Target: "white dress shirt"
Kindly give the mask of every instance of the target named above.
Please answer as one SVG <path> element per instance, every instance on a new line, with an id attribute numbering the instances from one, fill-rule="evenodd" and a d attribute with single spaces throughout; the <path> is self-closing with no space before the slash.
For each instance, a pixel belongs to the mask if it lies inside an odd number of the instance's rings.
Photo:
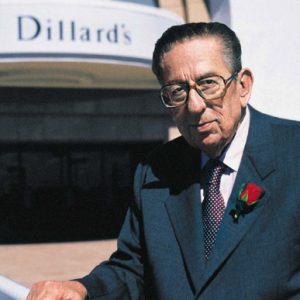
<path id="1" fill-rule="evenodd" d="M 250 112 L 247 106 L 246 111 L 244 118 L 237 131 L 233 139 L 229 145 L 219 159 L 221 161 L 227 166 L 225 173 L 221 176 L 220 190 L 225 202 L 225 206 L 227 205 L 235 180 L 237 173 L 238 169 L 240 165 L 249 130 L 250 116 Z M 206 163 L 210 158 L 202 152 L 201 162 L 202 162 L 201 168 L 203 169 Z M 201 198 L 203 202 L 204 196 L 204 191 L 201 186 Z"/>

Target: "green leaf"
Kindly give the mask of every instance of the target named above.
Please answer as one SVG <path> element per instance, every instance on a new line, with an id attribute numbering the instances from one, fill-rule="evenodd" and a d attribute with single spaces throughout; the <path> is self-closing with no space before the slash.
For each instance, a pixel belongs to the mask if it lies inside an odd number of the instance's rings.
<path id="1" fill-rule="evenodd" d="M 248 196 L 248 191 L 246 191 L 246 192 L 242 198 L 240 199 L 244 202 L 247 202 Z"/>

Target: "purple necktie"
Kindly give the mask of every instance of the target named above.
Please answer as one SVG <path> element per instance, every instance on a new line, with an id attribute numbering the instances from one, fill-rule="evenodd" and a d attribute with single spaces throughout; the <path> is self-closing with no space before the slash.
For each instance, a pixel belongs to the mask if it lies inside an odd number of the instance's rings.
<path id="1" fill-rule="evenodd" d="M 212 248 L 224 214 L 225 208 L 224 200 L 221 194 L 220 189 L 220 185 L 221 177 L 225 170 L 225 165 L 218 160 L 210 159 L 205 166 L 204 171 L 204 177 L 205 183 L 204 190 L 205 190 L 203 203 L 202 204 L 203 226 L 204 236 L 205 258 L 208 259 Z"/>

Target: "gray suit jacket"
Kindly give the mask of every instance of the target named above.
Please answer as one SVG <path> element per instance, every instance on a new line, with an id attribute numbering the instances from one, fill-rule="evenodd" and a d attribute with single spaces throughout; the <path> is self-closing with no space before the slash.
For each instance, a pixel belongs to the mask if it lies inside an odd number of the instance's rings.
<path id="1" fill-rule="evenodd" d="M 288 121 L 264 115 L 250 108 L 250 129 L 242 160 L 217 238 L 209 261 L 205 262 L 204 253 L 199 179 L 200 175 L 200 151 L 191 148 L 182 138 L 171 141 L 156 151 L 137 168 L 135 179 L 135 200 L 130 207 L 118 241 L 118 249 L 112 256 L 110 260 L 98 266 L 87 276 L 79 280 L 87 287 L 91 299 L 148 299 L 177 300 L 190 299 L 217 300 L 226 299 L 230 300 L 241 299 L 245 300 L 300 299 L 300 127 L 299 122 Z M 251 212 L 241 216 L 238 223 L 234 222 L 230 213 L 235 203 L 241 185 L 250 181 L 264 189 L 265 193 Z"/>

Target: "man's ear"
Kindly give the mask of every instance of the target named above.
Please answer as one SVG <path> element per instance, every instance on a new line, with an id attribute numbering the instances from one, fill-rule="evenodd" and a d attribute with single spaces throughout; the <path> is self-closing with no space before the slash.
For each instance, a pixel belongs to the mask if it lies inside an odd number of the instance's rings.
<path id="1" fill-rule="evenodd" d="M 246 68 L 243 68 L 239 73 L 237 80 L 238 80 L 239 88 L 239 94 L 242 107 L 246 107 L 251 95 L 253 83 L 253 75 L 250 69 Z"/>

